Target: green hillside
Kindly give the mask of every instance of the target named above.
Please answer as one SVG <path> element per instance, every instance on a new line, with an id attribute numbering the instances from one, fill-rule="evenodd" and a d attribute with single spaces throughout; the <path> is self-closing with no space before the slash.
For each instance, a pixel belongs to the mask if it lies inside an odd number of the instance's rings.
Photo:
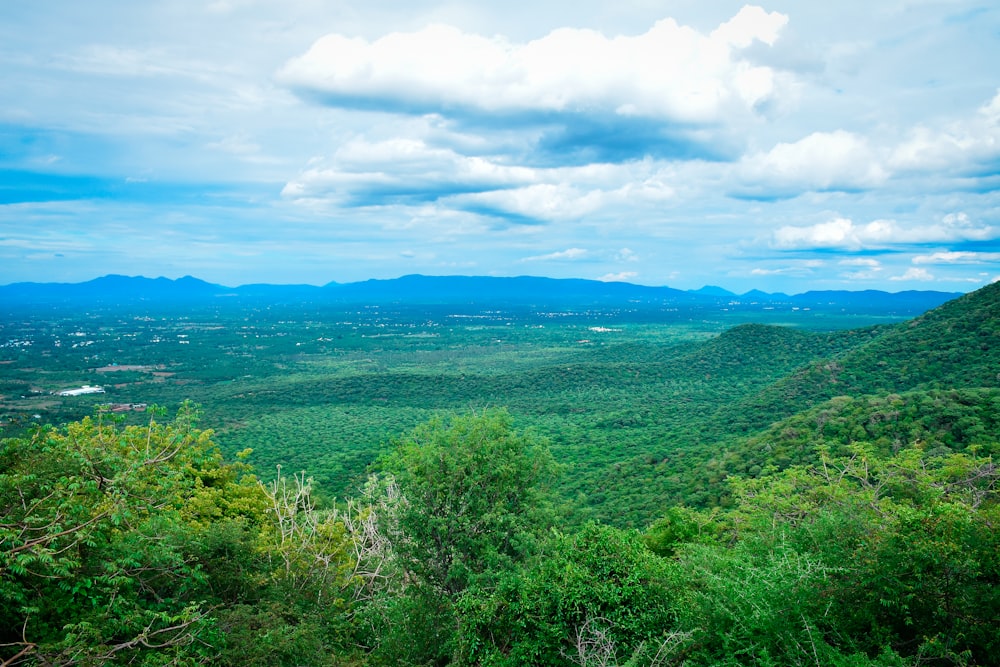
<path id="1" fill-rule="evenodd" d="M 835 455 L 848 455 L 851 445 L 865 443 L 881 456 L 891 456 L 904 449 L 918 447 L 933 455 L 974 450 L 981 454 L 997 455 L 998 451 L 997 435 L 1000 431 L 1000 389 L 992 388 L 922 390 L 874 396 L 840 396 L 778 422 L 759 433 L 731 444 L 727 449 L 722 464 L 727 474 L 758 476 L 768 468 L 777 469 L 813 463 L 818 459 L 817 447 L 826 447 Z"/>
<path id="2" fill-rule="evenodd" d="M 688 435 L 667 437 L 660 449 L 632 456 L 607 468 L 602 487 L 625 489 L 627 516 L 642 516 L 676 502 L 705 507 L 727 502 L 729 475 L 752 475 L 817 461 L 817 445 L 829 445 L 842 454 L 851 443 L 869 443 L 885 455 L 909 446 L 963 450 L 971 444 L 991 452 L 1000 432 L 998 393 L 1000 386 L 1000 284 L 994 284 L 950 302 L 907 323 L 823 334 L 756 325 L 737 326 L 675 361 L 676 372 L 716 377 L 715 401 L 695 406 L 696 414 L 687 416 Z"/>
<path id="3" fill-rule="evenodd" d="M 862 346 L 815 362 L 753 396 L 743 400 L 729 410 L 737 424 L 747 430 L 754 430 L 836 396 L 874 395 L 923 389 L 1000 387 L 1000 283 L 994 283 L 943 305 L 910 321 L 882 329 L 883 333 Z"/>

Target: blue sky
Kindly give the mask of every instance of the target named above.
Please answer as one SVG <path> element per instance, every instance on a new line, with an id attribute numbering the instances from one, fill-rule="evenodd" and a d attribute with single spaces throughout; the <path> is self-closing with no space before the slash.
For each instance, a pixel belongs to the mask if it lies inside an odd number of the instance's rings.
<path id="1" fill-rule="evenodd" d="M 489 2 L 286 0 L 34 0 L 0 6 L 0 281 L 84 281 L 107 273 L 176 277 L 191 275 L 230 286 L 254 282 L 326 284 L 409 274 L 530 275 L 617 280 L 687 289 L 713 283 L 730 289 L 799 292 L 810 289 L 971 290 L 1000 277 L 1000 7 L 993 2 L 913 0 L 765 3 L 635 0 L 512 0 Z"/>

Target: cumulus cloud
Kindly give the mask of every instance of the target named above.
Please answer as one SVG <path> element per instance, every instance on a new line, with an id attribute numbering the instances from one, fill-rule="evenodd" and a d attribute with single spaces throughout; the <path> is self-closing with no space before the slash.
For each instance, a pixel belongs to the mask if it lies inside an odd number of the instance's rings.
<path id="1" fill-rule="evenodd" d="M 782 73 L 753 63 L 741 52 L 756 42 L 771 46 L 778 38 L 788 16 L 748 5 L 708 35 L 668 18 L 657 22 L 644 34 L 609 36 L 589 29 L 560 28 L 537 40 L 522 43 L 465 32 L 449 25 L 432 25 L 414 32 L 393 32 L 373 41 L 333 34 L 320 38 L 307 52 L 289 61 L 276 76 L 280 82 L 302 93 L 335 106 L 359 108 L 387 108 L 405 112 L 455 114 L 574 114 L 654 118 L 687 123 L 716 121 L 732 109 L 751 110 L 782 92 Z"/>
<path id="2" fill-rule="evenodd" d="M 521 224 L 580 219 L 612 206 L 642 207 L 659 205 L 675 196 L 675 189 L 667 182 L 672 178 L 654 161 L 648 160 L 619 164 L 594 164 L 581 166 L 540 168 L 512 164 L 502 156 L 464 155 L 451 148 L 432 145 L 423 139 L 400 137 L 381 141 L 356 138 L 346 142 L 328 159 L 320 158 L 283 187 L 282 194 L 286 199 L 311 204 L 351 207 L 434 204 L 438 211 L 462 211 Z"/>
<path id="3" fill-rule="evenodd" d="M 864 224 L 857 224 L 846 218 L 839 218 L 809 226 L 783 226 L 773 233 L 771 246 L 780 249 L 839 249 L 858 250 L 866 248 L 882 248 L 894 245 L 917 244 L 939 242 L 980 241 L 994 238 L 996 231 L 990 226 L 973 223 L 964 212 L 946 215 L 939 224 L 920 226 L 905 226 L 894 220 L 877 220 Z"/>
<path id="4" fill-rule="evenodd" d="M 322 165 L 314 165 L 286 184 L 282 192 L 285 197 L 296 199 L 324 199 L 350 205 L 380 205 L 408 198 L 425 201 L 456 193 L 510 187 L 529 183 L 537 179 L 535 170 L 525 167 L 502 165 L 483 157 L 462 155 L 451 149 L 431 146 L 421 140 L 401 137 L 379 142 L 357 139 L 346 142 Z"/>
<path id="5" fill-rule="evenodd" d="M 974 116 L 937 128 L 922 125 L 915 128 L 907 139 L 895 148 L 888 163 L 895 169 L 913 171 L 929 171 L 952 170 L 962 173 L 976 173 L 985 167 L 995 169 L 1000 156 L 1000 89 L 990 101 L 979 108 Z"/>
<path id="6" fill-rule="evenodd" d="M 744 157 L 739 163 L 737 172 L 743 185 L 735 194 L 745 196 L 776 197 L 793 196 L 805 191 L 855 190 L 872 188 L 885 182 L 889 175 L 880 162 L 866 138 L 850 132 L 840 130 L 833 132 L 815 132 L 793 143 L 779 143 L 768 151 L 755 153 Z"/>
<path id="7" fill-rule="evenodd" d="M 621 200 L 624 191 L 609 192 L 599 189 L 584 190 L 569 183 L 541 183 L 530 186 L 453 196 L 445 204 L 469 211 L 542 222 L 551 221 L 577 220 L 585 217 L 608 205 L 611 199 Z"/>
<path id="8" fill-rule="evenodd" d="M 600 191 L 585 192 L 569 184 L 541 183 L 524 187 L 452 196 L 443 204 L 475 213 L 528 222 L 539 222 L 578 219 L 598 209 L 601 205 L 602 195 Z"/>
<path id="9" fill-rule="evenodd" d="M 855 225 L 851 220 L 844 218 L 838 218 L 827 222 L 805 227 L 788 226 L 782 227 L 774 232 L 772 246 L 785 249 L 828 247 L 849 247 L 860 248 L 862 243 Z"/>
<path id="10" fill-rule="evenodd" d="M 664 202 L 674 196 L 673 189 L 655 178 L 627 182 L 615 188 L 615 183 L 628 178 L 627 172 L 608 174 L 605 185 L 596 184 L 574 170 L 553 170 L 539 175 L 540 179 L 553 181 L 518 187 L 456 195 L 441 201 L 443 205 L 465 210 L 540 222 L 578 220 L 615 207 L 619 210 L 632 209 Z"/>
<path id="11" fill-rule="evenodd" d="M 849 131 L 815 132 L 797 141 L 779 143 L 767 151 L 760 151 L 744 156 L 736 168 L 737 183 L 731 193 L 738 197 L 766 199 L 788 198 L 810 191 L 835 191 L 850 192 L 880 187 L 895 176 L 918 172 L 948 172 L 960 176 L 978 176 L 995 174 L 1000 157 L 1000 89 L 995 96 L 969 117 L 937 127 L 918 125 L 900 142 L 873 142 L 867 137 Z"/>

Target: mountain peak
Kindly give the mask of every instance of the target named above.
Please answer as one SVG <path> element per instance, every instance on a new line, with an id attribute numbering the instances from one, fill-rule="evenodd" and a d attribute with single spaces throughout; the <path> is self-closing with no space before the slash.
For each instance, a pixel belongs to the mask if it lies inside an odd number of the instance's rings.
<path id="1" fill-rule="evenodd" d="M 737 295 L 730 291 L 720 287 L 712 285 L 707 285 L 695 290 L 688 290 L 689 293 L 706 296 L 732 297 Z"/>

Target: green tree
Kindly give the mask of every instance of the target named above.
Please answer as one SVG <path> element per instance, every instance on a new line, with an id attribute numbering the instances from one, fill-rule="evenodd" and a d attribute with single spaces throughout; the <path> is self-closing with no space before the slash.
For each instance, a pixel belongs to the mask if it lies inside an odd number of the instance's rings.
<path id="1" fill-rule="evenodd" d="M 471 591 L 459 602 L 463 619 L 462 658 L 469 663 L 502 667 L 522 665 L 662 665 L 679 663 L 691 634 L 676 630 L 673 602 L 679 584 L 671 580 L 670 563 L 649 551 L 636 531 L 625 531 L 591 523 L 573 535 L 553 534 L 536 556 L 524 568 L 507 573 L 495 590 L 480 593 Z"/>
<path id="2" fill-rule="evenodd" d="M 400 536 L 395 548 L 407 572 L 418 580 L 448 596 L 456 595 L 473 583 L 479 584 L 531 553 L 538 535 L 544 534 L 553 519 L 547 511 L 546 491 L 555 469 L 550 453 L 537 439 L 513 431 L 510 414 L 503 410 L 488 410 L 481 413 L 437 418 L 416 428 L 398 442 L 394 452 L 385 459 L 383 468 L 394 476 L 403 498 L 397 519 Z"/>
<path id="3" fill-rule="evenodd" d="M 712 664 L 813 664 L 813 659 L 832 664 L 879 657 L 894 663 L 899 655 L 922 664 L 962 665 L 993 664 L 1000 648 L 995 630 L 1000 613 L 1000 542 L 996 528 L 1000 513 L 996 490 L 1000 473 L 990 457 L 979 457 L 975 452 L 934 455 L 914 447 L 889 457 L 878 456 L 870 445 L 852 445 L 850 456 L 834 457 L 822 449 L 818 465 L 791 468 L 771 477 L 733 482 L 736 507 L 721 518 L 732 547 L 691 544 L 677 547 L 677 566 L 691 584 L 680 607 L 683 627 L 703 629 L 696 634 L 696 657 Z"/>
<path id="4" fill-rule="evenodd" d="M 3 441 L 0 449 L 0 649 L 4 664 L 27 662 L 58 664 L 128 660 L 136 664 L 154 664 L 169 659 L 178 663 L 197 662 L 213 654 L 214 627 L 199 594 L 203 576 L 186 554 L 185 504 L 223 464 L 207 433 L 193 428 L 194 410 L 185 405 L 172 423 L 121 428 L 104 414 L 69 425 L 63 429 L 41 428 L 30 437 Z"/>
<path id="5" fill-rule="evenodd" d="M 382 463 L 383 471 L 393 477 L 401 495 L 388 529 L 404 585 L 395 595 L 374 601 L 369 607 L 377 645 L 375 659 L 390 664 L 446 664 L 454 657 L 462 619 L 455 614 L 455 600 L 466 591 L 492 589 L 498 578 L 529 556 L 552 523 L 546 492 L 555 468 L 548 450 L 534 438 L 514 431 L 509 414 L 502 410 L 488 410 L 481 413 L 436 418 L 403 436 Z"/>
<path id="6" fill-rule="evenodd" d="M 224 463 L 208 432 L 194 428 L 194 408 L 185 404 L 172 422 L 127 427 L 103 413 L 59 429 L 44 427 L 30 437 L 5 440 L 0 449 L 0 665 L 125 663 L 141 665 L 216 663 L 222 665 L 319 665 L 352 652 L 347 643 L 352 613 L 359 600 L 372 597 L 383 581 L 388 551 L 377 521 L 391 500 L 373 490 L 341 507 L 316 508 L 310 483 L 303 475 L 262 485 L 242 462 Z"/>

